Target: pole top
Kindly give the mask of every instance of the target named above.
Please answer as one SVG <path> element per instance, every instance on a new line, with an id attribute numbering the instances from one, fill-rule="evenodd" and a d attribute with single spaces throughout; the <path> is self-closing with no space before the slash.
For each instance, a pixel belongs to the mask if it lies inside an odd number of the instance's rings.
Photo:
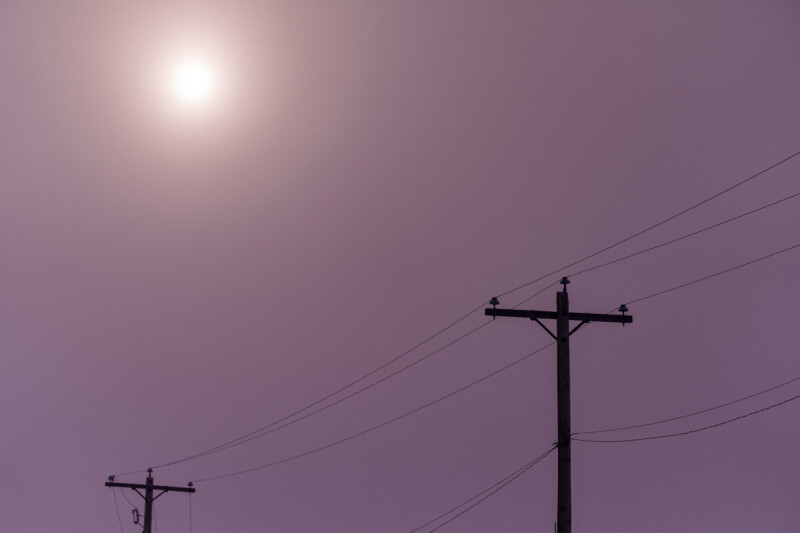
<path id="1" fill-rule="evenodd" d="M 572 282 L 566 277 L 562 277 L 562 278 L 559 283 L 563 285 L 563 292 L 566 293 L 567 291 L 567 285 Z"/>
<path id="2" fill-rule="evenodd" d="M 621 316 L 625 316 L 625 313 L 629 311 L 627 305 L 623 304 L 618 308 L 618 311 L 623 315 Z M 623 328 L 625 324 L 623 321 Z"/>

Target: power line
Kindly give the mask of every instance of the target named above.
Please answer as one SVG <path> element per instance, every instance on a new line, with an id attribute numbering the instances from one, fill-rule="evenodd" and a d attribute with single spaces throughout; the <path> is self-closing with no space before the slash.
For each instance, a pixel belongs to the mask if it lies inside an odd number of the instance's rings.
<path id="1" fill-rule="evenodd" d="M 321 398 L 268 424 L 246 434 L 203 451 L 158 465 L 152 468 L 163 468 L 216 453 L 260 437 L 262 432 L 271 428 L 333 397 L 347 389 L 371 376 L 422 346 L 456 325 L 484 306 L 483 303 L 477 307 L 427 338 L 418 343 L 404 352 L 357 379 Z M 473 333 L 485 325 L 485 324 L 473 329 L 447 345 L 427 355 L 418 361 L 392 374 L 393 376 L 439 352 Z M 343 399 L 280 427 L 285 427 L 343 401 Z M 141 473 L 148 469 L 145 468 L 115 475 L 119 477 Z M 349 398 L 387 379 L 385 378 L 345 398 Z"/>
<path id="2" fill-rule="evenodd" d="M 122 523 L 121 517 L 116 496 L 115 490 L 116 489 L 112 488 L 112 493 L 114 501 L 117 516 L 121 533 L 124 533 L 124 529 Z"/>
<path id="3" fill-rule="evenodd" d="M 184 458 L 159 465 L 153 468 L 160 468 L 195 459 L 241 445 L 252 440 L 263 437 L 328 409 L 353 397 L 397 375 L 442 351 L 490 324 L 490 322 L 485 322 L 445 345 L 431 352 L 419 359 L 399 369 L 376 381 L 353 392 L 335 401 L 288 422 L 276 426 L 281 420 L 286 420 L 289 416 L 282 419 L 238 439 L 203 452 Z"/>
<path id="4" fill-rule="evenodd" d="M 515 480 L 541 461 L 558 447 L 554 445 L 548 450 L 529 463 L 472 497 L 453 508 L 433 519 L 409 532 L 414 533 L 461 508 L 477 499 L 476 501 L 447 520 L 434 528 L 427 532 L 432 533 L 458 518 L 496 493 Z"/>
<path id="5" fill-rule="evenodd" d="M 308 451 L 286 458 L 246 469 L 219 475 L 194 480 L 194 483 L 209 481 L 236 476 L 275 466 L 316 453 L 359 437 L 405 418 L 455 395 L 493 377 L 498 374 L 524 361 L 554 344 L 554 342 L 552 342 L 520 358 L 485 376 L 449 393 L 423 405 L 389 420 L 344 438 Z"/>
<path id="6" fill-rule="evenodd" d="M 612 432 L 645 427 L 661 424 L 687 418 L 729 406 L 758 396 L 785 386 L 795 382 L 800 381 L 800 377 L 796 377 L 788 381 L 761 391 L 712 407 L 686 414 L 674 417 L 641 424 L 599 430 L 576 432 L 571 435 L 582 435 L 603 433 Z"/>
<path id="7" fill-rule="evenodd" d="M 489 379 L 549 347 L 554 343 L 550 343 L 495 371 L 458 389 L 430 402 L 387 421 L 329 444 L 280 460 L 250 468 L 225 474 L 194 480 L 197 482 L 210 481 L 239 475 L 271 467 L 312 454 L 348 441 L 400 420 L 470 388 L 475 385 Z M 790 250 L 800 246 L 799 244 L 779 251 L 698 279 L 678 286 L 629 301 L 631 304 L 651 298 L 710 279 Z"/>
<path id="8" fill-rule="evenodd" d="M 572 440 L 583 442 L 596 443 L 627 443 L 668 438 L 679 437 L 715 428 L 755 415 L 785 404 L 800 398 L 800 394 L 786 400 L 773 404 L 761 409 L 715 424 L 683 432 L 668 434 L 664 434 L 646 437 L 628 439 L 608 440 L 592 439 L 572 438 Z"/>
<path id="9" fill-rule="evenodd" d="M 800 196 L 800 193 L 796 193 L 766 205 L 709 226 L 648 248 L 580 271 L 574 272 L 566 277 L 573 277 L 638 256 L 654 250 L 680 241 L 742 218 L 755 213 L 774 206 L 794 198 Z"/>
<path id="10" fill-rule="evenodd" d="M 799 243 L 758 258 L 700 278 L 680 285 L 629 301 L 626 303 L 631 304 L 636 303 L 658 296 L 710 279 L 762 261 L 794 249 L 800 247 L 800 243 Z"/>
<path id="11" fill-rule="evenodd" d="M 558 274 L 565 270 L 629 241 L 669 222 L 709 202 L 754 179 L 800 155 L 800 150 L 776 163 L 769 166 L 762 170 L 695 204 L 644 229 L 597 251 L 540 277 L 525 283 L 498 295 L 499 298 L 542 280 L 552 275 Z"/>
<path id="12" fill-rule="evenodd" d="M 465 386 L 435 400 L 383 423 L 329 444 L 281 460 L 238 471 L 196 480 L 196 482 L 209 481 L 243 474 L 270 467 L 309 455 L 348 441 L 385 426 L 411 415 L 469 388 L 502 372 L 550 346 L 555 343 L 551 343 Z M 629 301 L 629 303 L 635 303 L 695 284 L 777 255 L 798 247 L 800 247 L 800 243 L 756 259 L 695 280 L 678 286 Z"/>
<path id="13" fill-rule="evenodd" d="M 289 419 L 322 403 L 382 370 L 455 326 L 486 305 L 485 301 L 456 320 L 419 342 L 409 349 L 356 379 L 323 397 L 302 407 L 283 417 L 244 435 L 200 452 L 159 465 L 155 468 L 160 468 L 195 459 L 218 452 L 259 437 L 261 433 Z M 652 230 L 736 188 L 781 165 L 800 154 L 797 152 L 733 185 L 663 220 L 591 254 L 531 281 L 499 294 L 498 297 L 507 295 L 578 264 Z M 125 476 L 145 472 L 145 468 L 116 475 Z M 516 305 L 521 305 L 541 293 L 549 286 Z M 477 328 L 458 339 L 459 340 L 474 332 Z M 310 414 L 312 414 L 328 408 L 325 407 Z M 347 398 L 362 392 L 359 391 Z M 280 427 L 285 427 L 293 422 Z"/>
<path id="14" fill-rule="evenodd" d="M 125 491 L 121 491 L 122 494 L 125 500 L 132 509 L 137 509 L 136 505 L 131 502 L 127 495 Z"/>

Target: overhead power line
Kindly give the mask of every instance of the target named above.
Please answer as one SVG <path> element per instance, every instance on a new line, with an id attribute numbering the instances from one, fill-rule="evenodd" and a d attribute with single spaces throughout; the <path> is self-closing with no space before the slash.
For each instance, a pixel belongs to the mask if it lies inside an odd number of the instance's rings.
<path id="1" fill-rule="evenodd" d="M 571 263 L 533 280 L 529 281 L 503 293 L 498 294 L 497 297 L 501 297 L 538 282 L 550 276 L 562 273 L 565 269 L 570 268 L 600 254 L 642 235 L 675 219 L 721 196 L 743 185 L 800 155 L 799 151 L 738 182 L 717 193 L 702 200 L 674 214 L 631 235 Z"/>
<path id="2" fill-rule="evenodd" d="M 423 405 L 370 428 L 308 451 L 290 457 L 249 468 L 224 474 L 193 480 L 194 483 L 198 483 L 236 476 L 275 466 L 316 453 L 349 441 L 396 422 L 434 405 L 482 382 L 487 380 L 504 371 L 520 363 L 554 344 L 552 342 L 520 358 L 485 376 L 449 393 Z"/>
<path id="3" fill-rule="evenodd" d="M 682 432 L 644 437 L 627 439 L 611 439 L 607 440 L 597 439 L 571 438 L 575 441 L 594 443 L 628 443 L 684 436 L 719 427 L 769 410 L 779 406 L 783 405 L 800 398 L 800 394 L 786 400 L 773 404 L 761 409 L 747 413 L 719 423 L 690 430 Z"/>
<path id="4" fill-rule="evenodd" d="M 794 198 L 800 196 L 800 193 L 795 193 L 760 207 L 725 220 L 692 232 L 633 253 L 586 269 L 575 272 L 566 277 L 573 277 L 611 265 L 618 263 L 680 241 L 740 219 L 755 213 L 769 208 Z"/>
<path id="5" fill-rule="evenodd" d="M 458 518 L 487 499 L 522 475 L 544 459 L 558 447 L 554 445 L 548 450 L 530 462 L 472 497 L 433 519 L 410 531 L 409 533 L 414 533 L 461 509 L 462 510 L 442 523 L 432 529 L 428 530 L 428 533 L 432 533 Z"/>
<path id="6" fill-rule="evenodd" d="M 117 516 L 121 533 L 124 533 L 124 530 L 117 500 L 116 496 L 116 492 L 112 488 L 112 493 Z"/>
<path id="7" fill-rule="evenodd" d="M 626 303 L 630 304 L 637 303 L 645 300 L 671 292 L 701 282 L 711 279 L 718 276 L 722 275 L 776 256 L 800 247 L 800 243 L 799 243 L 783 249 L 744 263 L 729 268 L 694 280 L 686 283 L 639 298 L 630 300 Z"/>
<path id="8" fill-rule="evenodd" d="M 375 426 L 328 444 L 290 457 L 253 467 L 224 474 L 194 480 L 195 483 L 220 479 L 244 474 L 271 467 L 309 455 L 349 441 L 400 420 L 464 391 L 505 371 L 554 344 L 552 342 L 460 388 L 412 410 Z M 788 248 L 736 266 L 663 291 L 629 301 L 631 303 L 637 302 L 654 297 L 695 284 L 729 272 L 790 250 L 800 246 L 798 244 Z"/>
<path id="9" fill-rule="evenodd" d="M 375 386 L 414 366 L 465 338 L 488 324 L 488 322 L 476 327 L 442 347 L 376 381 L 349 394 L 333 402 L 293 420 L 280 425 L 279 423 L 288 419 L 291 415 L 244 436 L 199 453 L 156 466 L 157 469 L 192 460 L 225 450 L 264 436 L 284 428 L 334 406 Z M 664 290 L 642 297 L 631 300 L 627 303 L 635 303 L 707 280 L 797 248 L 800 244 L 795 245 L 707 276 Z M 798 193 L 738 216 L 686 235 L 622 258 L 614 262 L 628 258 L 677 241 L 774 205 L 799 195 Z M 528 299 L 532 298 L 553 285 L 552 283 Z M 604 266 L 605 264 L 585 270 L 580 273 Z M 519 303 L 516 307 L 528 300 Z"/>
<path id="10" fill-rule="evenodd" d="M 800 380 L 800 376 L 780 384 L 752 394 L 712 407 L 682 415 L 650 422 L 628 426 L 589 431 L 575 432 L 571 435 L 583 435 L 605 433 L 647 427 L 684 419 L 706 413 L 732 405 L 767 393 L 796 382 Z"/>
<path id="11" fill-rule="evenodd" d="M 266 431 L 330 399 L 379 372 L 452 328 L 485 306 L 486 301 L 482 301 L 479 305 L 438 331 L 419 342 L 412 347 L 345 385 L 326 395 L 262 427 L 236 438 L 199 452 L 154 467 L 161 468 L 213 454 L 261 436 Z M 754 179 L 800 155 L 799 151 L 770 166 L 695 204 L 632 235 L 560 268 L 498 295 L 504 296 L 521 289 L 578 264 L 631 240 L 683 215 L 712 200 Z M 664 246 L 681 239 L 753 213 L 794 197 L 793 195 L 740 216 L 658 246 Z M 657 247 L 653 247 L 626 257 L 576 273 L 579 274 L 641 254 Z M 519 306 L 545 291 L 548 286 L 516 305 Z M 120 477 L 144 472 L 146 468 L 120 474 Z M 448 345 L 449 346 L 480 328 L 475 328 Z M 310 414 L 312 415 L 328 407 L 324 407 Z M 280 427 L 285 427 L 295 422 L 291 422 Z M 362 391 L 358 391 L 346 399 Z M 403 371 L 406 367 L 393 375 Z M 373 387 L 376 383 L 366 388 Z"/>
<path id="12" fill-rule="evenodd" d="M 196 459 L 241 445 L 252 440 L 263 437 L 274 432 L 287 427 L 332 407 L 368 390 L 418 364 L 469 336 L 491 323 L 485 322 L 467 332 L 454 340 L 378 380 L 332 402 L 292 420 L 279 425 L 279 423 L 288 419 L 290 415 L 239 438 L 199 453 L 153 467 L 160 468 Z"/>

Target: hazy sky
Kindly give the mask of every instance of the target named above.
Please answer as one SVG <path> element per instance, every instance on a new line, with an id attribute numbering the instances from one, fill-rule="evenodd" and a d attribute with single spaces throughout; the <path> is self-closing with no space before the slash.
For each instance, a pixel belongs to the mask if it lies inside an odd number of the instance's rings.
<path id="1" fill-rule="evenodd" d="M 800 156 L 637 238 L 571 268 L 563 267 L 681 211 L 800 151 L 800 4 L 794 1 L 555 2 L 523 1 L 76 1 L 4 0 L 0 4 L 0 404 L 0 505 L 4 530 L 19 532 L 135 533 L 129 502 L 144 510 L 136 493 L 103 487 L 107 476 L 156 467 L 238 438 L 315 402 L 402 354 L 467 314 L 464 320 L 346 391 L 315 405 L 320 408 L 488 324 L 390 379 L 309 418 L 233 449 L 154 470 L 156 484 L 197 484 L 191 503 L 192 532 L 407 533 L 491 486 L 547 450 L 556 439 L 555 351 L 552 347 L 426 409 L 336 446 L 251 473 L 201 481 L 292 457 L 367 430 L 451 393 L 546 345 L 551 339 L 534 322 L 515 319 L 488 320 L 481 310 L 489 299 L 551 272 L 543 280 L 500 297 L 502 306 L 529 308 L 554 311 L 557 279 L 695 231 L 800 192 Z M 637 304 L 637 299 L 800 244 L 800 196 L 666 247 L 570 278 L 571 310 L 602 313 L 629 302 L 633 325 L 593 324 L 572 337 L 573 432 L 640 424 L 706 409 L 800 377 L 798 319 L 800 248 Z M 572 443 L 574 532 L 797 531 L 800 520 L 798 400 L 724 426 L 680 437 L 617 444 Z M 551 532 L 556 516 L 556 453 L 439 531 Z M 746 401 L 679 421 L 590 437 L 626 439 L 690 431 L 740 416 L 800 395 L 800 381 Z M 176 98 L 170 80 L 187 58 L 204 64 L 210 78 L 209 99 L 191 104 Z M 190 532 L 189 496 L 170 492 L 156 501 L 156 532 Z M 119 478 L 143 484 L 144 472 Z"/>

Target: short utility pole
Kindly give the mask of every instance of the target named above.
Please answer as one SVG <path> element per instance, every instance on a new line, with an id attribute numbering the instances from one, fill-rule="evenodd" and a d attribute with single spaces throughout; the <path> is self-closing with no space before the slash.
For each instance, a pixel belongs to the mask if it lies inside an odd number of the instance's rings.
<path id="1" fill-rule="evenodd" d="M 151 533 L 153 511 L 153 501 L 168 491 L 194 493 L 195 491 L 190 481 L 187 487 L 177 487 L 153 485 L 152 468 L 147 470 L 148 474 L 145 485 L 115 482 L 114 476 L 109 476 L 108 481 L 104 485 L 108 487 L 119 487 L 132 489 L 144 499 L 145 505 L 145 509 L 143 529 L 143 533 Z M 138 510 L 134 510 L 134 522 L 138 524 Z M 162 491 L 154 497 L 153 495 L 154 491 Z M 140 492 L 140 489 L 144 489 L 145 493 Z"/>
<path id="2" fill-rule="evenodd" d="M 497 298 L 492 298 L 490 304 L 494 307 L 485 309 L 485 314 L 494 317 L 510 317 L 527 318 L 538 323 L 557 342 L 557 394 L 558 416 L 558 486 L 557 533 L 571 533 L 571 463 L 570 382 L 569 337 L 585 324 L 592 322 L 632 323 L 632 316 L 624 314 L 629 310 L 624 304 L 618 309 L 623 315 L 615 315 L 584 313 L 570 313 L 569 308 L 567 285 L 571 282 L 565 276 L 560 282 L 563 286 L 563 290 L 557 293 L 557 312 L 545 311 L 509 309 L 498 309 L 499 302 Z M 555 336 L 539 319 L 556 319 L 556 332 Z M 568 329 L 571 321 L 580 321 L 572 330 Z"/>

